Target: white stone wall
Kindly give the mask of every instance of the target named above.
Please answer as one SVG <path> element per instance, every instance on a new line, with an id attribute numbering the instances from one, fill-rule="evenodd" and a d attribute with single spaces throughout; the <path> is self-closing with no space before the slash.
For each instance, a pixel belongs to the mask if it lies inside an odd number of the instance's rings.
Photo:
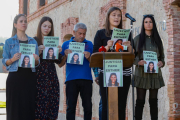
<path id="1" fill-rule="evenodd" d="M 31 14 L 37 10 L 37 1 L 39 0 L 30 0 L 29 5 L 29 13 Z"/>
<path id="2" fill-rule="evenodd" d="M 48 4 L 53 2 L 57 0 L 48 0 Z"/>
<path id="3" fill-rule="evenodd" d="M 73 1 L 62 5 L 35 19 L 29 22 L 29 25 L 27 30 L 27 34 L 32 37 L 36 35 L 38 23 L 43 16 L 48 16 L 52 18 L 54 23 L 55 36 L 59 36 L 61 40 L 61 31 L 60 27 L 61 23 L 64 23 L 67 18 L 72 17 L 79 17 L 79 22 L 82 22 L 86 24 L 88 29 L 87 32 L 86 38 L 89 40 L 93 41 L 96 32 L 99 28 L 98 29 L 99 23 L 99 12 L 101 7 L 105 5 L 110 1 L 108 0 L 71 0 Z M 142 23 L 142 15 L 147 14 L 154 14 L 156 22 L 160 22 L 167 19 L 163 5 L 163 0 L 127 0 L 127 12 L 131 14 L 132 16 L 136 18 L 137 22 L 134 23 L 134 28 L 136 27 L 140 27 Z M 168 104 L 169 100 L 167 93 L 167 86 L 166 86 L 159 90 L 158 99 L 159 97 L 159 119 L 157 120 L 167 120 L 168 118 L 169 102 Z M 93 95 L 92 99 L 93 105 L 93 117 L 98 117 L 99 96 L 99 86 L 94 83 L 93 84 Z M 65 98 L 64 99 L 63 86 L 64 85 L 63 78 L 63 69 L 57 67 L 57 72 L 60 84 L 60 110 L 63 110 L 63 102 Z M 160 31 L 160 35 L 163 40 L 165 52 L 165 60 L 167 60 L 167 55 L 166 57 L 168 42 L 168 36 L 166 31 Z M 131 120 L 132 118 L 132 99 L 131 94 L 132 96 L 131 87 L 130 90 L 128 100 L 128 119 Z M 144 111 L 143 120 L 150 120 L 149 110 L 148 99 L 148 93 L 147 95 L 147 99 Z M 167 65 L 162 69 L 165 82 L 166 85 L 168 84 L 167 83 L 169 76 L 168 66 Z M 30 0 L 30 13 L 33 13 L 37 8 L 36 0 Z M 80 102 L 80 109 L 81 107 L 80 113 L 83 114 L 83 111 L 81 99 L 80 98 L 79 104 Z M 130 28 L 129 24 L 129 20 L 127 20 L 126 23 L 126 28 Z M 52 1 L 53 0 L 49 0 L 48 3 Z M 59 45 L 62 45 L 61 41 Z M 58 117 L 61 118 L 61 116 Z"/>
<path id="4" fill-rule="evenodd" d="M 133 16 L 136 20 L 133 27 L 135 28 L 140 27 L 141 27 L 142 23 L 143 15 L 146 14 L 154 14 L 155 21 L 159 24 L 159 22 L 161 22 L 167 19 L 163 4 L 163 0 L 127 0 L 127 13 L 128 13 Z M 160 89 L 159 88 L 158 99 L 159 99 L 158 103 L 159 110 L 158 108 L 159 113 L 158 120 L 166 120 L 168 119 L 169 103 L 169 99 L 168 94 L 167 87 L 169 76 L 169 69 L 167 63 L 164 68 L 162 68 L 163 77 L 165 82 L 166 86 Z M 163 40 L 165 57 L 165 61 L 167 62 L 167 57 L 168 39 L 168 35 L 166 31 L 162 30 L 159 31 L 160 36 Z M 144 120 L 150 120 L 149 101 L 148 103 L 149 94 L 149 90 L 146 95 L 146 102 L 144 110 L 143 119 Z M 132 92 L 130 88 L 130 90 L 128 100 L 128 120 L 132 120 Z M 130 20 L 127 20 L 126 23 L 126 27 L 129 28 L 130 28 L 129 23 L 130 25 Z M 135 92 L 136 94 L 136 90 L 135 88 Z M 160 24 L 159 27 L 161 26 Z M 136 100 L 136 95 L 135 98 Z M 139 31 L 140 33 L 140 30 Z"/>

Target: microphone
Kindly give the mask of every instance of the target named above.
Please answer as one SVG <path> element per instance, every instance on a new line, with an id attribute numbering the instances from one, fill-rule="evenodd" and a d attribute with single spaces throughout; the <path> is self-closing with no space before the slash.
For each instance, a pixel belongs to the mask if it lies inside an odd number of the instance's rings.
<path id="1" fill-rule="evenodd" d="M 102 45 L 99 49 L 99 52 L 106 52 L 106 48 L 103 46 Z"/>
<path id="2" fill-rule="evenodd" d="M 137 21 L 134 19 L 136 18 L 133 18 L 128 12 L 127 14 L 126 12 L 125 17 L 128 18 L 133 22 Z"/>
<path id="3" fill-rule="evenodd" d="M 115 46 L 115 51 L 118 52 L 123 52 L 124 48 L 123 46 L 118 43 L 116 43 Z"/>

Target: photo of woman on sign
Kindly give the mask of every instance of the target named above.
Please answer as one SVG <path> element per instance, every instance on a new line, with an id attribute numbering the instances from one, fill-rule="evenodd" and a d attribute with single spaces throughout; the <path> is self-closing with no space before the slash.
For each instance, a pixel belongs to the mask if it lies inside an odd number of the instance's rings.
<path id="1" fill-rule="evenodd" d="M 155 66 L 154 67 L 154 62 L 149 62 L 148 66 L 147 67 L 147 73 L 156 73 Z"/>
<path id="2" fill-rule="evenodd" d="M 79 58 L 79 54 L 78 53 L 74 53 L 71 59 L 70 63 L 73 64 L 80 64 Z"/>
<path id="3" fill-rule="evenodd" d="M 30 68 L 31 66 L 30 61 L 30 57 L 27 55 L 25 55 L 22 61 L 22 65 L 21 66 L 26 68 Z"/>
<path id="4" fill-rule="evenodd" d="M 46 60 L 47 59 L 56 59 L 56 56 L 54 56 L 54 49 L 53 48 L 49 48 L 47 52 Z"/>
<path id="5" fill-rule="evenodd" d="M 109 79 L 108 87 L 118 87 L 119 85 L 119 83 L 117 81 L 117 77 L 116 73 L 111 73 Z"/>

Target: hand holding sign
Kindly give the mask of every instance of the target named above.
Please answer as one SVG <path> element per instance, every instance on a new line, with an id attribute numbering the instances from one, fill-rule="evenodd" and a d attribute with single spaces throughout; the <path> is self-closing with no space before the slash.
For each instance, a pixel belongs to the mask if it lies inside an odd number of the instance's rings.
<path id="1" fill-rule="evenodd" d="M 109 48 L 113 46 L 113 42 L 115 41 L 111 40 L 108 40 L 107 43 L 107 45 Z"/>
<path id="2" fill-rule="evenodd" d="M 65 56 L 68 56 L 69 53 L 73 53 L 72 52 L 70 49 L 66 49 L 64 52 Z"/>
<path id="3" fill-rule="evenodd" d="M 126 41 L 121 44 L 124 45 L 128 47 L 132 46 L 130 45 L 130 41 Z"/>
<path id="4" fill-rule="evenodd" d="M 45 49 L 45 46 L 44 45 L 40 45 L 38 48 L 40 52 L 41 51 Z"/>
<path id="5" fill-rule="evenodd" d="M 13 58 L 11 58 L 12 63 L 13 62 L 19 60 L 21 57 L 21 53 L 17 53 L 15 54 L 14 54 Z"/>
<path id="6" fill-rule="evenodd" d="M 162 61 L 159 61 L 157 65 L 158 65 L 159 68 L 163 66 L 163 65 Z"/>
<path id="7" fill-rule="evenodd" d="M 138 62 L 138 65 L 144 66 L 144 64 L 147 64 L 146 61 L 142 60 Z"/>
<path id="8" fill-rule="evenodd" d="M 33 54 L 33 56 L 36 62 L 37 61 L 39 60 L 39 56 L 35 54 Z"/>
<path id="9" fill-rule="evenodd" d="M 90 52 L 84 51 L 83 54 L 84 54 L 86 59 L 89 59 L 90 57 Z"/>
<path id="10" fill-rule="evenodd" d="M 37 48 L 39 49 L 39 53 L 40 55 L 45 48 L 45 46 L 44 45 L 41 45 Z"/>
<path id="11" fill-rule="evenodd" d="M 62 50 L 62 47 L 60 46 L 58 46 L 59 50 L 59 54 Z"/>

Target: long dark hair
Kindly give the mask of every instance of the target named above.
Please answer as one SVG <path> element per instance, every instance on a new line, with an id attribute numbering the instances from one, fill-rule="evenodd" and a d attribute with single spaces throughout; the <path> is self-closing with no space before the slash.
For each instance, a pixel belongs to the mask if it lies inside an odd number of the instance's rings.
<path id="1" fill-rule="evenodd" d="M 152 16 L 147 16 L 143 18 L 142 26 L 140 36 L 139 38 L 138 51 L 139 56 L 143 51 L 143 47 L 145 47 L 146 50 L 146 44 L 145 46 L 146 40 L 145 42 L 146 38 L 146 35 L 144 25 L 144 21 L 146 18 L 150 18 L 151 19 L 153 23 L 153 27 L 151 35 L 152 37 L 151 42 L 152 40 L 152 43 L 157 45 L 160 55 L 159 57 L 163 56 L 162 55 L 161 52 L 162 54 L 162 41 L 157 30 L 157 29 L 154 17 Z"/>
<path id="2" fill-rule="evenodd" d="M 17 14 L 19 15 L 16 15 L 13 21 L 13 28 L 11 37 L 13 37 L 16 33 L 17 35 L 17 28 L 15 28 L 14 24 L 17 24 L 18 19 L 22 16 L 24 16 L 27 20 L 26 15 L 22 14 Z"/>
<path id="3" fill-rule="evenodd" d="M 111 36 L 111 32 L 110 25 L 109 17 L 112 12 L 116 10 L 119 10 L 121 12 L 121 16 L 120 25 L 119 23 L 118 28 L 122 29 L 122 12 L 120 8 L 116 7 L 111 7 L 108 11 L 106 16 L 105 27 L 106 32 L 105 33 L 106 36 L 109 37 Z"/>
<path id="4" fill-rule="evenodd" d="M 147 69 L 147 72 L 150 73 L 150 69 L 149 65 L 152 64 L 153 64 L 154 67 L 154 62 L 149 62 Z M 155 70 L 153 66 L 152 73 L 155 73 Z"/>
<path id="5" fill-rule="evenodd" d="M 42 35 L 41 28 L 42 24 L 46 21 L 49 21 L 51 24 L 51 30 L 49 34 L 46 36 L 54 36 L 54 28 L 52 19 L 49 17 L 45 16 L 40 20 L 37 31 L 37 37 L 36 35 L 37 39 L 38 46 L 41 45 L 42 45 Z"/>
<path id="6" fill-rule="evenodd" d="M 116 73 L 111 73 L 109 79 L 109 81 L 108 86 L 112 86 L 111 76 L 114 75 L 116 76 L 117 79 L 117 77 Z M 115 85 L 116 86 L 118 86 L 118 83 L 116 78 Z"/>
<path id="7" fill-rule="evenodd" d="M 30 62 L 30 58 L 27 54 L 25 57 L 24 55 L 23 61 L 21 66 L 24 67 L 25 67 L 25 63 L 24 59 L 27 58 L 29 58 L 29 61 L 27 67 L 31 67 Z"/>
<path id="8" fill-rule="evenodd" d="M 72 63 L 73 65 L 74 61 L 74 56 L 77 55 L 78 57 L 77 62 L 76 60 L 76 64 L 79 64 L 80 63 L 79 58 L 79 54 L 78 53 L 74 53 L 71 59 L 70 63 Z"/>
<path id="9" fill-rule="evenodd" d="M 53 59 L 55 59 L 54 53 L 54 49 L 53 48 L 49 48 L 47 52 L 47 54 L 46 59 L 50 59 L 49 50 L 53 50 L 52 60 Z"/>

